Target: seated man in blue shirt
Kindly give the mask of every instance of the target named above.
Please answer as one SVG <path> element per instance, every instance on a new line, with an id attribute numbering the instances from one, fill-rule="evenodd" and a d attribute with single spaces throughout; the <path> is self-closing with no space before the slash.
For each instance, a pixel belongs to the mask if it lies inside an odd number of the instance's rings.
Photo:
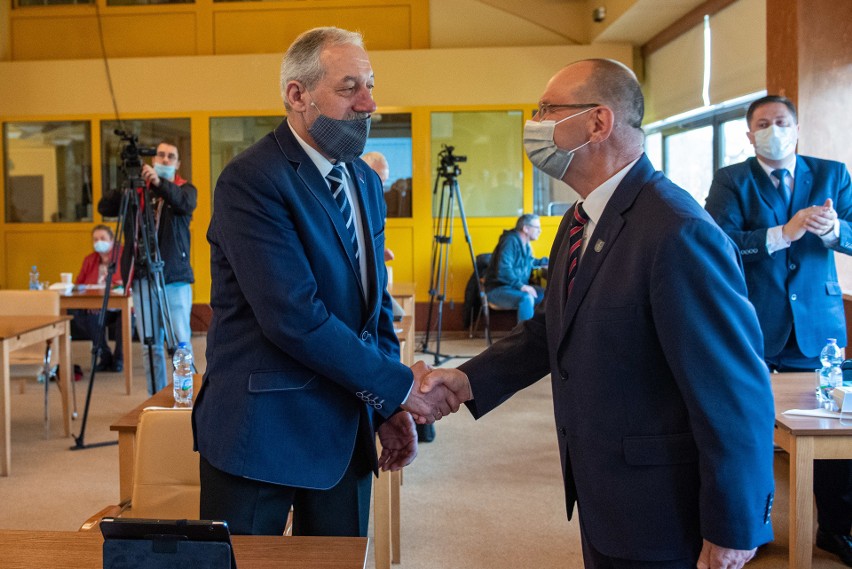
<path id="1" fill-rule="evenodd" d="M 504 231 L 498 242 L 485 273 L 485 288 L 489 303 L 500 308 L 517 310 L 518 322 L 531 318 L 535 307 L 543 300 L 543 288 L 529 284 L 532 268 L 540 266 L 546 266 L 548 261 L 547 256 L 537 260 L 533 257 L 529 243 L 537 239 L 541 233 L 541 225 L 539 216 L 534 214 L 523 214 L 518 219 L 514 229 Z"/>

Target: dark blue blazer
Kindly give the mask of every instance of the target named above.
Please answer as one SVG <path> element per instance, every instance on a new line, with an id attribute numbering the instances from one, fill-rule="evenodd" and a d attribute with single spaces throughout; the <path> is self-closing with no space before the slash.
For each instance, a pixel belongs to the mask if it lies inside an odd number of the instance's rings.
<path id="1" fill-rule="evenodd" d="M 800 350 L 807 357 L 817 357 L 828 337 L 837 338 L 839 345 L 846 346 L 846 331 L 841 289 L 837 275 L 833 250 L 852 255 L 852 190 L 848 171 L 842 163 L 798 155 L 796 165 L 791 212 L 813 205 L 822 205 L 828 197 L 832 199 L 840 221 L 840 240 L 829 250 L 818 236 L 808 232 L 787 249 L 768 254 L 766 247 L 767 228 L 785 224 L 790 218 L 784 199 L 755 158 L 717 170 L 705 206 L 709 213 L 737 245 L 742 256 L 749 296 L 756 309 L 764 335 L 766 357 L 776 356 L 784 347 L 794 324 Z"/>
<path id="2" fill-rule="evenodd" d="M 749 301 L 734 245 L 690 195 L 670 182 L 643 155 L 617 187 L 594 230 L 578 268 L 572 294 L 567 300 L 568 227 L 574 208 L 566 212 L 552 248 L 548 294 L 534 315 L 486 352 L 459 367 L 470 376 L 474 400 L 468 405 L 477 418 L 550 372 L 557 434 L 563 470 L 569 519 L 577 501 L 581 523 L 591 544 L 605 555 L 634 560 L 660 560 L 698 556 L 702 537 L 722 546 L 748 550 L 772 539 L 769 514 L 775 489 L 772 470 L 774 409 L 768 373 L 762 358 L 762 338 L 755 313 Z"/>
<path id="3" fill-rule="evenodd" d="M 399 362 L 399 347 L 393 328 L 384 257 L 384 207 L 381 184 L 374 172 L 360 159 L 346 166 L 360 201 L 368 272 L 366 295 L 347 230 L 325 180 L 294 137 L 285 121 L 275 130 L 227 164 L 216 185 L 214 211 L 207 235 L 211 250 L 213 320 L 208 333 L 206 377 L 194 407 L 193 420 L 196 448 L 213 466 L 230 474 L 296 487 L 327 489 L 339 482 L 353 454 L 360 419 L 374 429 L 397 409 L 413 384 L 412 372 Z M 367 440 L 375 467 L 376 457 L 372 431 Z"/>

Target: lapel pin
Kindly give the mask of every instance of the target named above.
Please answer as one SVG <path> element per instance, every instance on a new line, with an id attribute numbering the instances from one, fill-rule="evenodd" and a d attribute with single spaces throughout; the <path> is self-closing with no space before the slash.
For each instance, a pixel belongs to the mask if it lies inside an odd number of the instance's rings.
<path id="1" fill-rule="evenodd" d="M 597 253 L 601 252 L 605 244 L 605 241 L 598 239 L 594 247 L 594 251 Z"/>

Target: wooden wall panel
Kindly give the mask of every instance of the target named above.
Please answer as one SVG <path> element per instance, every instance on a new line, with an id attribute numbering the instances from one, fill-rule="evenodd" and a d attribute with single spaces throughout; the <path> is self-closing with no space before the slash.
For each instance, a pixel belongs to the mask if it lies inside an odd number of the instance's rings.
<path id="1" fill-rule="evenodd" d="M 196 17 L 194 13 L 142 14 L 111 15 L 103 17 L 104 42 L 108 58 L 177 55 L 196 55 Z M 14 19 L 11 24 L 12 32 L 13 56 L 15 60 L 97 59 L 102 57 L 96 17 L 91 16 L 54 18 L 26 18 Z"/>
<path id="2" fill-rule="evenodd" d="M 280 10 L 261 9 L 234 11 L 221 11 L 213 14 L 214 54 L 273 53 L 283 53 L 296 37 L 305 30 L 315 27 L 332 25 L 361 31 L 369 50 L 411 49 L 411 12 L 408 6 L 375 7 L 368 11 L 360 7 L 325 9 L 302 9 Z M 250 35 L 245 30 L 252 30 Z"/>

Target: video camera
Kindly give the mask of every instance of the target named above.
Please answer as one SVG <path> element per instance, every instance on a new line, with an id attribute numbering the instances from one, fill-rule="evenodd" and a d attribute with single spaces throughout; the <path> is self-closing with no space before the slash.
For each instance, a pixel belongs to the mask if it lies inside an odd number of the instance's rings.
<path id="1" fill-rule="evenodd" d="M 438 175 L 446 177 L 455 177 L 461 174 L 461 171 L 457 164 L 467 161 L 467 156 L 457 155 L 453 155 L 454 147 L 442 143 L 442 149 L 439 153 L 438 158 L 440 162 L 438 169 Z"/>
<path id="2" fill-rule="evenodd" d="M 127 178 L 131 180 L 136 179 L 141 177 L 141 171 L 143 164 L 141 158 L 143 156 L 156 156 L 157 152 L 156 148 L 146 147 L 138 147 L 137 142 L 138 138 L 135 134 L 129 133 L 119 129 L 115 129 L 113 133 L 117 135 L 126 143 L 121 150 L 120 156 L 122 160 L 122 170 Z"/>

